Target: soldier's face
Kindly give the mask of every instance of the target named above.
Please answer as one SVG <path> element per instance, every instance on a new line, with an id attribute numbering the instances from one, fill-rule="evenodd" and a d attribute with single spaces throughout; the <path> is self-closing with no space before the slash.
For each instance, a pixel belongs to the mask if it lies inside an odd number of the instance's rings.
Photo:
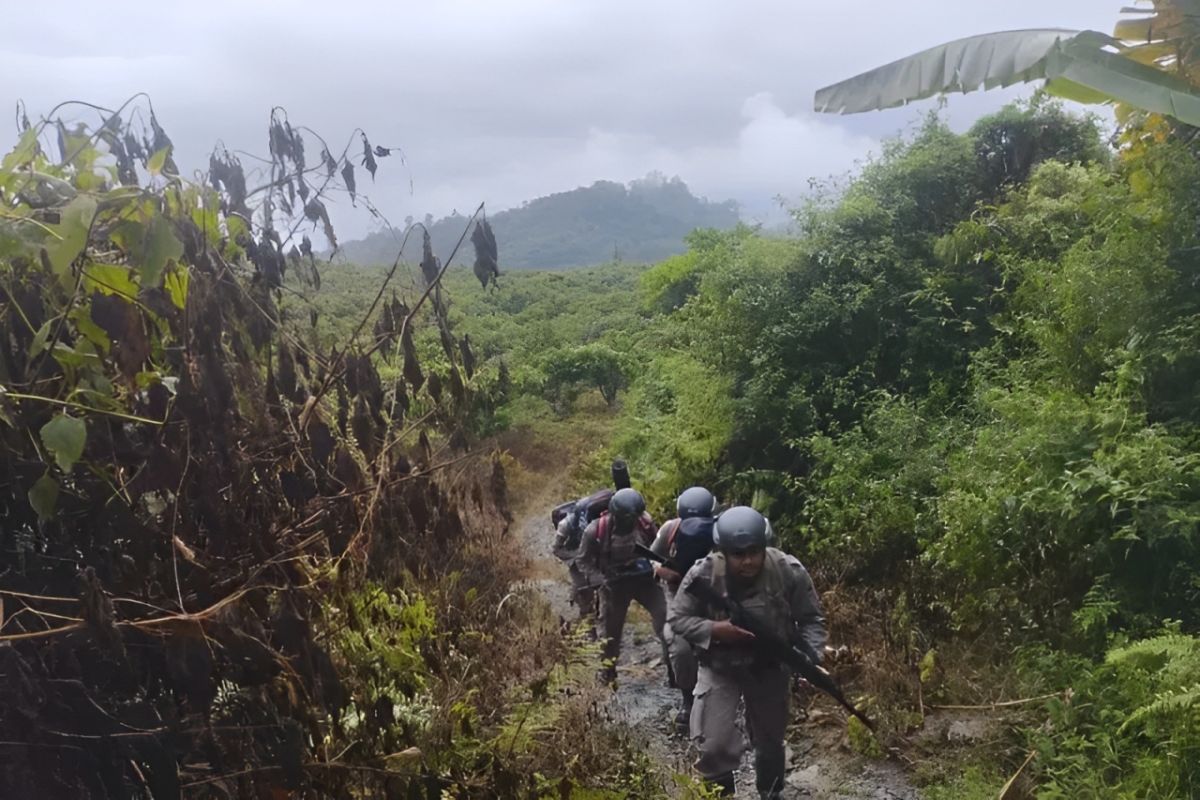
<path id="1" fill-rule="evenodd" d="M 613 522 L 616 532 L 623 535 L 631 532 L 634 528 L 637 518 L 633 516 L 619 515 L 613 514 Z"/>
<path id="2" fill-rule="evenodd" d="M 736 552 L 729 552 L 726 556 L 731 574 L 741 581 L 752 581 L 757 578 L 763 567 L 765 560 L 765 549 L 758 548 L 751 550 Z"/>

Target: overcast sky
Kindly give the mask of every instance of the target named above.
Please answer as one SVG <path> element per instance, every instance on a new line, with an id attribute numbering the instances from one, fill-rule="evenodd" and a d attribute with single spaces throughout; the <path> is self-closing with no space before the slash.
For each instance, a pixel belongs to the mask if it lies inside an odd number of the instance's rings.
<path id="1" fill-rule="evenodd" d="M 3 12 L 6 36 L 0 38 L 0 110 L 23 98 L 35 118 L 63 99 L 83 99 L 113 108 L 137 91 L 149 92 L 183 169 L 204 167 L 214 142 L 265 154 L 267 111 L 277 103 L 331 141 L 342 141 L 359 125 L 379 144 L 403 147 L 409 168 L 384 160 L 374 187 L 362 187 L 390 219 L 472 210 L 483 199 L 492 211 L 601 179 L 627 181 L 655 170 L 681 177 L 698 193 L 715 200 L 736 199 L 750 218 L 761 217 L 775 195 L 799 196 L 810 178 L 841 174 L 877 148 L 879 140 L 911 125 L 933 101 L 902 109 L 840 118 L 811 112 L 813 92 L 826 84 L 942 41 L 981 32 L 1027 27 L 1112 28 L 1122 3 L 1090 0 L 977 2 L 973 0 L 738 0 L 429 0 L 425 2 L 277 2 L 270 0 L 179 2 L 132 0 L 106 4 L 62 0 L 14 4 Z M 947 111 L 958 129 L 1017 95 L 1011 90 L 952 97 Z M 374 225 L 367 215 L 340 208 L 333 210 L 344 236 L 359 236 Z M 9 149 L 16 133 L 8 118 L 0 117 L 0 148 Z"/>

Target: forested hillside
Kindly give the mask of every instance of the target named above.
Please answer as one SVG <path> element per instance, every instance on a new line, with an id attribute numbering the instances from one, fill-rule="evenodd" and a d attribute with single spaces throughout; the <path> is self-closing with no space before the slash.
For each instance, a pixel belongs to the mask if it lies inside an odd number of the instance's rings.
<path id="1" fill-rule="evenodd" d="M 609 690 L 595 685 L 596 645 L 551 614 L 510 525 L 509 478 L 529 497 L 593 489 L 622 455 L 657 517 L 669 516 L 678 491 L 697 482 L 768 513 L 781 546 L 804 559 L 827 603 L 838 679 L 879 724 L 875 733 L 810 706 L 809 728 L 836 727 L 836 749 L 899 762 L 930 799 L 996 797 L 1012 775 L 1009 797 L 1186 798 L 1200 795 L 1200 409 L 1200 145 L 1158 118 L 1133 118 L 1110 143 L 1097 122 L 1036 99 L 982 119 L 961 135 L 933 116 L 850 179 L 795 211 L 795 238 L 766 237 L 744 226 L 687 233 L 687 251 L 655 263 L 493 275 L 496 256 L 483 215 L 457 221 L 479 267 L 439 270 L 436 240 L 411 227 L 418 254 L 392 269 L 318 261 L 310 236 L 333 240 L 320 192 L 353 164 L 328 152 L 313 183 L 301 132 L 276 108 L 268 131 L 274 181 L 251 204 L 237 155 L 215 152 L 208 186 L 180 179 L 166 131 L 105 114 L 94 130 L 31 123 L 0 166 L 3 360 L 0 364 L 5 568 L 0 574 L 0 664 L 4 669 L 0 787 L 22 796 L 123 797 L 233 796 L 704 797 L 704 791 L 614 719 Z M 982 736 L 931 736 L 928 726 L 948 710 L 974 714 Z"/>
<path id="2" fill-rule="evenodd" d="M 688 251 L 644 271 L 617 266 L 577 273 L 508 276 L 486 292 L 462 275 L 451 314 L 512 381 L 495 421 L 536 433 L 558 418 L 570 421 L 580 394 L 615 396 L 615 436 L 597 444 L 590 480 L 601 481 L 607 457 L 627 457 L 657 512 L 666 514 L 677 491 L 697 481 L 768 511 L 787 548 L 800 555 L 834 597 L 834 636 L 869 649 L 854 686 L 886 721 L 885 744 L 899 748 L 932 704 L 981 704 L 1035 697 L 1009 707 L 997 739 L 978 749 L 909 753 L 924 763 L 932 797 L 991 796 L 1033 754 L 1020 779 L 1039 797 L 1193 797 L 1200 789 L 1197 609 L 1200 605 L 1200 420 L 1194 400 L 1198 389 L 1200 154 L 1190 140 L 1129 130 L 1111 150 L 1096 123 L 1039 103 L 1007 109 L 956 135 L 934 116 L 912 138 L 894 142 L 849 185 L 795 212 L 802 235 L 794 240 L 764 239 L 748 229 L 695 232 Z"/>
<path id="3" fill-rule="evenodd" d="M 626 185 L 610 181 L 598 181 L 592 185 L 531 200 L 516 208 L 501 211 L 488 217 L 504 247 L 503 258 L 507 269 L 556 269 L 593 265 L 619 260 L 646 264 L 684 251 L 684 237 L 696 228 L 729 229 L 738 223 L 737 206 L 731 201 L 718 203 L 694 196 L 680 179 L 653 175 Z M 395 257 L 398 239 L 390 232 L 382 230 L 362 240 L 344 242 L 338 258 L 359 265 L 391 264 Z M 428 217 L 423 221 L 432 235 L 435 252 L 449 254 L 461 233 L 467 218 L 456 214 L 435 221 Z"/>

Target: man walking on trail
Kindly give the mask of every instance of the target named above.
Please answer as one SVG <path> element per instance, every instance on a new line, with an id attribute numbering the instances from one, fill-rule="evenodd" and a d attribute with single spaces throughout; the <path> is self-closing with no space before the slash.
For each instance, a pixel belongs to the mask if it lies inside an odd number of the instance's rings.
<path id="1" fill-rule="evenodd" d="M 567 513 L 558 523 L 552 549 L 553 554 L 566 564 L 572 587 L 572 601 L 578 608 L 580 621 L 595 616 L 595 606 L 596 588 L 589 584 L 589 580 L 579 565 L 578 560 L 582 545 L 584 528 L 587 523 L 579 513 Z M 584 514 L 589 497 L 576 502 L 585 506 Z M 607 490 L 610 495 L 613 491 Z"/>
<path id="2" fill-rule="evenodd" d="M 584 532 L 589 523 L 597 519 L 608 506 L 615 492 L 631 486 L 628 466 L 624 460 L 618 458 L 611 463 L 611 474 L 615 488 L 602 488 L 583 498 L 559 505 L 550 513 L 556 532 L 552 547 L 553 554 L 567 566 L 572 588 L 571 601 L 578 606 L 580 620 L 596 616 L 595 600 L 597 588 L 592 586 L 578 563 Z"/>
<path id="3" fill-rule="evenodd" d="M 634 599 L 650 613 L 655 635 L 662 641 L 666 612 L 666 601 L 649 561 L 637 555 L 635 544 L 650 545 L 655 533 L 653 522 L 645 510 L 645 503 L 641 495 L 631 488 L 617 490 L 610 501 L 609 510 L 587 526 L 577 563 L 591 586 L 599 588 L 600 609 L 599 630 L 605 641 L 603 653 L 606 664 L 600 676 L 606 683 L 615 684 L 617 658 L 619 654 L 624 625 L 629 605 Z"/>
<path id="4" fill-rule="evenodd" d="M 746 721 L 755 753 L 756 786 L 761 798 L 772 800 L 781 796 L 785 771 L 784 737 L 789 716 L 788 710 L 790 674 L 786 666 L 755 648 L 755 635 L 729 621 L 727 614 L 687 591 L 693 582 L 705 582 L 720 596 L 736 604 L 763 629 L 802 648 L 818 665 L 827 637 L 824 615 L 810 576 L 798 560 L 768 545 L 767 520 L 751 507 L 739 506 L 725 511 L 715 520 L 715 552 L 695 564 L 684 578 L 672 602 L 668 621 L 673 631 L 696 647 L 699 667 L 689 731 L 700 753 L 696 766 L 703 777 L 721 787 L 724 796 L 734 794 L 734 775 L 746 745 L 734 721 L 739 700 L 744 700 Z"/>
<path id="5" fill-rule="evenodd" d="M 672 562 L 680 571 L 656 564 L 655 575 L 666 585 L 669 600 L 673 600 L 684 576 L 694 563 L 707 555 L 712 550 L 714 517 L 717 502 L 715 496 L 706 488 L 697 486 L 684 490 L 677 499 L 677 517 L 663 524 L 650 549 Z M 676 685 L 682 694 L 682 706 L 675 719 L 676 730 L 681 734 L 687 734 L 698 667 L 692 645 L 684 638 L 676 634 L 668 622 L 663 632 Z"/>

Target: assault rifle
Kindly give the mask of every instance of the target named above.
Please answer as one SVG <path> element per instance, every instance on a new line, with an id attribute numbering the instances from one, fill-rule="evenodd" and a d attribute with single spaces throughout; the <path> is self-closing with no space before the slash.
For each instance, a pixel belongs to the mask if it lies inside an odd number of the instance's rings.
<path id="1" fill-rule="evenodd" d="M 738 602 L 717 592 L 707 581 L 693 579 L 686 590 L 709 605 L 726 613 L 733 624 L 753 634 L 755 638 L 751 645 L 767 657 L 786 664 L 795 672 L 816 688 L 830 696 L 871 730 L 875 730 L 873 722 L 849 701 L 829 672 L 823 668 L 802 648 L 777 636 L 746 612 Z M 673 561 L 640 544 L 636 546 L 639 553 L 683 575 Z"/>

